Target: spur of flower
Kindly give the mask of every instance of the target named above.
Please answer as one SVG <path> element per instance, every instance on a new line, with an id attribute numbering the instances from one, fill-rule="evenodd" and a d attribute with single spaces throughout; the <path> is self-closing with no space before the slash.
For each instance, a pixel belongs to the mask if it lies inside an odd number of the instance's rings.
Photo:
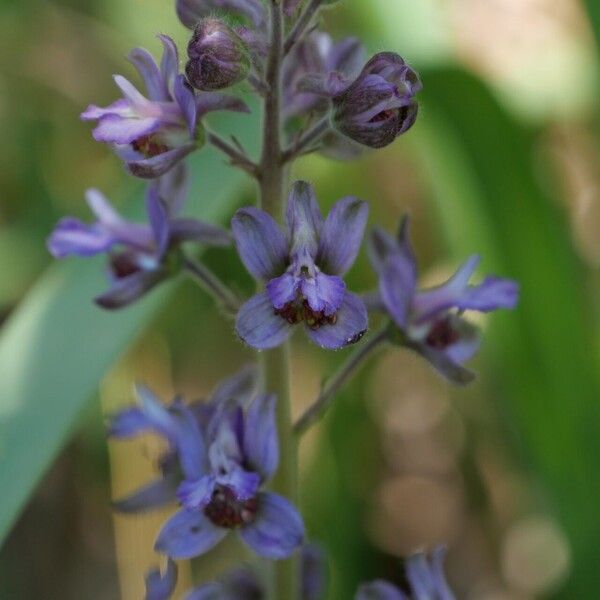
<path id="1" fill-rule="evenodd" d="M 236 330 L 242 340 L 257 349 L 273 348 L 284 342 L 296 325 L 302 323 L 310 338 L 323 348 L 337 349 L 358 341 L 367 329 L 368 321 L 366 309 L 361 299 L 348 291 L 342 277 L 352 265 L 359 250 L 368 216 L 368 207 L 366 203 L 353 197 L 346 197 L 336 203 L 326 219 L 322 217 L 312 186 L 300 180 L 294 184 L 288 200 L 285 233 L 267 212 L 252 207 L 238 210 L 232 221 L 232 230 L 239 254 L 249 272 L 258 280 L 266 283 L 266 289 L 252 297 L 241 309 L 237 317 Z"/>
<path id="2" fill-rule="evenodd" d="M 284 497 L 261 490 L 277 469 L 279 457 L 278 442 L 275 421 L 275 396 L 258 394 L 251 402 L 244 402 L 245 396 L 220 396 L 219 402 L 213 402 L 202 411 L 185 405 L 181 399 L 175 399 L 167 408 L 146 388 L 138 386 L 139 408 L 127 409 L 113 419 L 109 429 L 113 437 L 126 438 L 150 430 L 165 438 L 177 460 L 182 477 L 175 493 L 182 508 L 167 521 L 159 533 L 155 546 L 158 551 L 174 558 L 189 558 L 207 552 L 233 530 L 237 530 L 242 540 L 258 555 L 272 559 L 286 558 L 303 544 L 304 525 L 298 512 Z"/>
<path id="3" fill-rule="evenodd" d="M 179 263 L 178 259 L 181 243 L 194 242 L 208 245 L 225 246 L 231 242 L 228 232 L 219 227 L 193 219 L 176 217 L 180 204 L 180 191 L 171 184 L 171 177 L 151 183 L 147 189 L 146 198 L 147 224 L 136 223 L 127 220 L 118 213 L 102 193 L 94 189 L 88 190 L 86 196 L 87 202 L 97 220 L 89 225 L 72 216 L 61 219 L 48 239 L 48 248 L 54 257 L 61 258 L 74 255 L 88 257 L 104 253 L 108 254 L 110 288 L 94 300 L 105 309 L 118 309 L 133 302 L 177 272 Z"/>
<path id="4" fill-rule="evenodd" d="M 518 284 L 510 279 L 488 276 L 479 284 L 472 286 L 469 282 L 480 260 L 478 255 L 471 256 L 446 283 L 434 288 L 422 290 L 417 289 L 417 265 L 408 235 L 409 220 L 405 217 L 401 222 L 397 236 L 393 237 L 381 228 L 375 228 L 370 240 L 370 255 L 373 266 L 379 276 L 379 290 L 373 304 L 388 313 L 396 327 L 402 344 L 418 352 L 446 377 L 456 383 L 465 384 L 474 379 L 474 374 L 461 366 L 477 352 L 481 342 L 478 329 L 462 316 L 465 311 L 489 312 L 502 308 L 514 309 L 518 303 L 519 291 Z"/>
<path id="5" fill-rule="evenodd" d="M 406 575 L 410 588 L 411 594 L 407 595 L 396 586 L 384 580 L 377 580 L 361 586 L 355 596 L 355 600 L 454 600 L 455 598 L 447 583 L 443 568 L 443 563 L 446 550 L 442 547 L 438 547 L 429 556 L 422 552 L 416 554 L 408 558 L 405 565 Z"/>
<path id="6" fill-rule="evenodd" d="M 140 74 L 145 84 L 148 97 L 144 96 L 133 84 L 121 75 L 115 75 L 114 80 L 124 96 L 104 109 L 92 104 L 80 115 L 83 120 L 98 121 L 93 134 L 94 140 L 111 144 L 118 155 L 122 158 L 133 175 L 143 178 L 157 178 L 171 169 L 204 142 L 204 133 L 200 120 L 207 112 L 217 110 L 230 110 L 248 113 L 248 108 L 241 100 L 221 94 L 195 94 L 183 75 L 179 75 L 179 59 L 177 49 L 172 39 L 165 35 L 159 35 L 164 47 L 160 67 L 149 52 L 141 48 L 135 48 L 128 57 Z"/>

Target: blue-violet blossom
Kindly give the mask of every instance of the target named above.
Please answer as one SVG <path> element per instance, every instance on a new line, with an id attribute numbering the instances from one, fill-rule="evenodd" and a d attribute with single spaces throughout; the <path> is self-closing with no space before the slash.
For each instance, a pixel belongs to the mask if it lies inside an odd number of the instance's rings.
<path id="1" fill-rule="evenodd" d="M 96 189 L 88 190 L 86 196 L 88 204 L 97 219 L 93 224 L 87 224 L 74 217 L 66 217 L 60 220 L 48 240 L 48 248 L 54 257 L 61 258 L 74 255 L 84 258 L 108 252 L 110 288 L 94 300 L 105 309 L 117 309 L 132 303 L 158 284 L 170 277 L 178 269 L 177 254 L 180 244 L 190 241 L 209 245 L 224 246 L 229 245 L 230 239 L 228 232 L 219 227 L 193 219 L 176 217 L 176 212 L 181 205 L 179 190 L 168 184 L 178 170 L 174 170 L 169 176 L 148 185 L 146 197 L 146 207 L 149 224 L 142 224 L 129 221 L 116 212 L 104 195 Z"/>
<path id="2" fill-rule="evenodd" d="M 469 281 L 479 262 L 479 256 L 472 255 L 447 282 L 435 288 L 422 290 L 417 289 L 417 265 L 408 235 L 408 218 L 403 218 L 396 238 L 379 228 L 375 228 L 370 241 L 371 261 L 379 276 L 379 293 L 374 303 L 387 312 L 401 332 L 402 344 L 418 352 L 446 377 L 457 383 L 466 383 L 474 379 L 474 374 L 461 366 L 477 352 L 480 344 L 480 336 L 476 327 L 463 318 L 462 313 L 468 310 L 488 312 L 501 308 L 514 308 L 518 301 L 519 290 L 517 282 L 507 279 L 489 276 L 479 285 L 470 285 Z"/>
<path id="3" fill-rule="evenodd" d="M 176 586 L 178 573 L 176 564 L 169 558 L 163 574 L 159 569 L 153 569 L 146 574 L 145 583 L 146 592 L 144 600 L 169 600 Z"/>
<path id="4" fill-rule="evenodd" d="M 150 53 L 143 48 L 136 48 L 129 54 L 129 59 L 139 72 L 146 86 L 148 97 L 144 96 L 130 81 L 120 75 L 113 78 L 124 96 L 104 109 L 92 104 L 81 115 L 81 119 L 99 121 L 92 135 L 98 141 L 111 144 L 118 155 L 122 158 L 133 175 L 143 178 L 155 178 L 164 174 L 204 142 L 204 134 L 200 120 L 207 112 L 221 109 L 242 112 L 249 112 L 245 103 L 233 97 L 210 93 L 196 95 L 183 76 L 179 74 L 179 61 L 177 48 L 171 37 L 159 35 L 164 47 L 160 68 Z"/>
<path id="5" fill-rule="evenodd" d="M 238 210 L 232 221 L 232 229 L 239 254 L 249 272 L 257 279 L 266 282 L 266 289 L 252 297 L 239 311 L 236 326 L 237 332 L 242 340 L 257 349 L 273 348 L 284 342 L 294 326 L 302 322 L 311 339 L 323 348 L 337 349 L 358 341 L 367 329 L 368 321 L 366 309 L 361 299 L 348 291 L 342 277 L 350 268 L 358 254 L 368 215 L 367 203 L 352 197 L 343 198 L 334 205 L 326 220 L 322 217 L 312 186 L 304 181 L 294 183 L 288 202 L 286 217 L 287 229 L 285 233 L 269 214 L 253 207 Z"/>
<path id="6" fill-rule="evenodd" d="M 360 586 L 354 600 L 454 600 L 455 597 L 447 584 L 443 568 L 443 562 L 445 555 L 444 547 L 439 547 L 432 552 L 430 558 L 422 552 L 414 555 L 407 559 L 405 567 L 407 577 L 411 592 L 410 597 L 393 584 L 383 580 L 379 580 Z"/>

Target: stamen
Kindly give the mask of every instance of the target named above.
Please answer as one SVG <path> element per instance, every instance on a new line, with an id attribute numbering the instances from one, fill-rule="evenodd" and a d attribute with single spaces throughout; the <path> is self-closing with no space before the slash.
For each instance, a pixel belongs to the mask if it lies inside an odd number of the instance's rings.
<path id="1" fill-rule="evenodd" d="M 459 333 L 452 325 L 450 318 L 447 317 L 436 322 L 427 335 L 426 342 L 429 346 L 437 350 L 443 350 L 458 341 L 460 337 Z"/>
<path id="2" fill-rule="evenodd" d="M 304 321 L 310 328 L 315 330 L 324 325 L 335 325 L 337 321 L 337 314 L 327 315 L 321 311 L 314 311 L 309 305 L 307 300 L 303 300 L 299 302 L 290 302 L 281 309 L 275 309 L 275 313 L 285 319 L 289 324 L 294 325 Z"/>
<path id="3" fill-rule="evenodd" d="M 169 147 L 163 143 L 155 136 L 150 135 L 138 138 L 131 143 L 132 148 L 136 151 L 144 155 L 145 157 L 150 158 L 169 151 Z"/>

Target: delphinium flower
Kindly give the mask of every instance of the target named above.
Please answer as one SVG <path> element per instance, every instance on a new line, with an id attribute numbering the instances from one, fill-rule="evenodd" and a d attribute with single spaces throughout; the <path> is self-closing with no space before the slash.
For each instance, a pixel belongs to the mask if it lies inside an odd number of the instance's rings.
<path id="1" fill-rule="evenodd" d="M 60 220 L 48 240 L 48 249 L 57 258 L 72 256 L 88 257 L 107 252 L 109 259 L 109 277 L 111 284 L 109 290 L 94 299 L 102 308 L 115 309 L 128 305 L 177 272 L 180 267 L 178 258 L 181 244 L 188 242 L 219 246 L 230 245 L 229 233 L 222 228 L 193 219 L 177 217 L 176 213 L 181 207 L 180 192 L 177 186 L 170 184 L 172 177 L 150 183 L 147 188 L 146 198 L 147 224 L 136 223 L 127 220 L 117 213 L 103 194 L 97 190 L 88 190 L 86 197 L 89 206 L 97 219 L 93 224 L 87 224 L 75 218 L 67 217 Z"/>
<path id="2" fill-rule="evenodd" d="M 249 111 L 241 100 L 220 94 L 195 94 L 183 75 L 179 75 L 179 61 L 177 48 L 171 37 L 160 35 L 165 50 L 159 67 L 149 52 L 141 48 L 135 48 L 128 57 L 144 80 L 148 96 L 144 96 L 130 81 L 119 75 L 114 76 L 115 82 L 123 94 L 121 98 L 104 109 L 92 104 L 80 115 L 83 120 L 98 120 L 97 126 L 93 131 L 94 140 L 111 144 L 116 153 L 124 160 L 131 174 L 144 178 L 155 178 L 162 175 L 204 143 L 204 133 L 200 120 L 209 111 L 220 110 Z"/>
<path id="3" fill-rule="evenodd" d="M 360 586 L 354 600 L 454 600 L 454 595 L 447 584 L 443 568 L 443 562 L 446 550 L 439 546 L 429 557 L 423 553 L 418 553 L 407 559 L 405 567 L 411 594 L 409 596 L 392 584 L 383 580 L 379 580 Z"/>
<path id="4" fill-rule="evenodd" d="M 352 265 L 359 250 L 368 215 L 368 207 L 366 203 L 353 197 L 344 198 L 335 204 L 325 221 L 322 217 L 312 186 L 305 182 L 296 182 L 290 193 L 286 215 L 287 231 L 283 231 L 270 215 L 256 208 L 239 209 L 232 220 L 232 228 L 239 254 L 249 272 L 257 279 L 266 283 L 266 289 L 252 297 L 241 309 L 237 318 L 236 331 L 243 341 L 258 349 L 272 348 L 284 342 L 295 325 L 303 323 L 310 338 L 321 347 L 336 349 L 358 341 L 367 329 L 368 321 L 366 309 L 361 299 L 347 290 L 342 277 Z"/>
<path id="5" fill-rule="evenodd" d="M 261 490 L 278 468 L 279 450 L 275 420 L 275 396 L 259 394 L 246 406 L 240 403 L 240 398 L 225 398 L 205 411 L 196 412 L 177 399 L 167 408 L 147 388 L 138 387 L 141 408 L 127 409 L 113 419 L 110 428 L 112 436 L 124 438 L 150 430 L 164 437 L 175 451 L 182 478 L 176 492 L 182 507 L 165 523 L 156 540 L 156 550 L 173 558 L 189 558 L 207 552 L 233 530 L 238 530 L 242 540 L 259 555 L 271 559 L 285 558 L 301 547 L 304 536 L 303 522 L 296 509 L 282 496 Z"/>
<path id="6" fill-rule="evenodd" d="M 473 286 L 469 282 L 480 260 L 477 255 L 471 256 L 446 283 L 434 288 L 421 290 L 417 288 L 417 265 L 408 235 L 409 220 L 404 217 L 395 238 L 379 227 L 375 229 L 370 240 L 370 255 L 372 264 L 379 276 L 379 293 L 374 303 L 387 312 L 396 326 L 402 344 L 417 351 L 445 376 L 456 383 L 467 383 L 473 379 L 473 373 L 461 366 L 477 352 L 481 341 L 477 327 L 467 321 L 463 316 L 464 311 L 488 312 L 501 308 L 513 309 L 517 305 L 519 292 L 517 283 L 511 280 L 492 276 L 486 277 L 482 283 Z"/>

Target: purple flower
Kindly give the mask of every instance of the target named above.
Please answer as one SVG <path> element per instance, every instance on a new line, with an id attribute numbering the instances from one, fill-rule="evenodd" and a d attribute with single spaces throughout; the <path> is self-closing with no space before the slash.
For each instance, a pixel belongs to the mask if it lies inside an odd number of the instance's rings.
<path id="1" fill-rule="evenodd" d="M 518 284 L 511 280 L 489 276 L 479 285 L 470 285 L 469 281 L 479 262 L 479 256 L 471 256 L 447 282 L 435 288 L 423 290 L 417 290 L 417 266 L 408 236 L 408 218 L 403 218 L 396 238 L 378 228 L 373 232 L 370 243 L 371 261 L 379 276 L 379 294 L 376 301 L 390 316 L 402 335 L 402 344 L 417 351 L 450 380 L 463 384 L 472 380 L 475 375 L 462 366 L 479 349 L 480 339 L 477 328 L 463 318 L 462 313 L 467 310 L 488 312 L 501 308 L 514 308 L 518 301 Z"/>
<path id="2" fill-rule="evenodd" d="M 179 62 L 177 49 L 172 39 L 167 36 L 160 35 L 164 48 L 160 68 L 147 50 L 138 47 L 131 52 L 129 58 L 144 80 L 148 97 L 144 96 L 131 82 L 119 75 L 114 76 L 115 82 L 124 96 L 104 109 L 91 104 L 81 115 L 81 119 L 99 121 L 93 132 L 94 140 L 111 144 L 133 175 L 143 178 L 156 178 L 167 172 L 203 143 L 204 134 L 199 120 L 209 111 L 221 109 L 248 112 L 246 105 L 238 99 L 216 94 L 203 94 L 196 96 L 183 75 L 179 75 Z"/>
<path id="3" fill-rule="evenodd" d="M 146 206 L 149 224 L 139 224 L 127 220 L 117 213 L 102 193 L 97 190 L 88 190 L 86 196 L 88 204 L 97 219 L 93 224 L 87 224 L 73 217 L 67 217 L 60 220 L 48 240 L 48 248 L 54 257 L 59 258 L 74 255 L 86 257 L 104 253 L 109 254 L 109 267 L 110 289 L 95 300 L 102 308 L 117 309 L 132 303 L 158 284 L 170 277 L 177 269 L 177 252 L 181 244 L 188 241 L 220 246 L 229 245 L 230 239 L 229 234 L 221 228 L 195 220 L 173 216 L 181 205 L 182 185 L 178 181 L 180 174 L 176 169 L 168 177 L 155 181 L 147 187 Z"/>
<path id="4" fill-rule="evenodd" d="M 147 574 L 145 582 L 146 586 L 146 591 L 145 600 L 169 600 L 175 588 L 177 580 L 177 565 L 170 559 L 168 559 L 164 574 L 161 574 L 160 569 L 156 569 L 152 570 Z"/>
<path id="5" fill-rule="evenodd" d="M 238 83 L 246 77 L 251 67 L 250 55 L 245 43 L 236 32 L 222 20 L 214 17 L 208 17 L 200 21 L 196 26 L 193 36 L 188 45 L 188 52 L 189 60 L 186 65 L 186 73 L 188 80 L 195 89 L 210 91 L 218 90 Z"/>
<path id="6" fill-rule="evenodd" d="M 423 553 L 415 554 L 406 561 L 406 573 L 411 591 L 411 597 L 407 596 L 397 587 L 383 580 L 379 580 L 360 586 L 354 600 L 414 600 L 454 600 L 454 596 L 447 583 L 443 569 L 443 562 L 445 554 L 445 549 L 439 546 L 432 554 L 430 559 Z"/>
<path id="7" fill-rule="evenodd" d="M 344 91 L 333 96 L 333 110 L 332 121 L 337 130 L 345 136 L 358 143 L 373 148 L 382 148 L 390 144 L 400 135 L 406 132 L 416 121 L 418 106 L 414 99 L 415 94 L 423 87 L 417 75 L 400 56 L 394 53 L 384 52 L 376 55 L 368 61 L 358 78 Z M 328 91 L 330 95 L 336 91 L 332 86 Z"/>
<path id="8" fill-rule="evenodd" d="M 228 13 L 239 18 L 247 19 L 254 27 L 259 27 L 265 24 L 266 12 L 261 0 L 177 0 L 176 5 L 177 14 L 181 22 L 190 29 L 194 29 L 197 24 L 201 19 L 214 15 L 217 11 Z"/>
<path id="9" fill-rule="evenodd" d="M 271 216 L 255 207 L 238 210 L 232 221 L 232 230 L 240 256 L 249 272 L 257 279 L 266 282 L 266 289 L 251 298 L 239 311 L 236 326 L 238 335 L 248 344 L 258 349 L 274 348 L 286 340 L 294 326 L 302 322 L 311 339 L 323 348 L 337 349 L 358 341 L 367 329 L 368 317 L 362 300 L 348 291 L 342 277 L 352 265 L 359 251 L 368 215 L 368 204 L 353 197 L 346 197 L 335 204 L 325 221 L 321 215 L 312 186 L 300 181 L 294 184 L 289 198 L 286 216 L 287 232 L 283 232 Z"/>

